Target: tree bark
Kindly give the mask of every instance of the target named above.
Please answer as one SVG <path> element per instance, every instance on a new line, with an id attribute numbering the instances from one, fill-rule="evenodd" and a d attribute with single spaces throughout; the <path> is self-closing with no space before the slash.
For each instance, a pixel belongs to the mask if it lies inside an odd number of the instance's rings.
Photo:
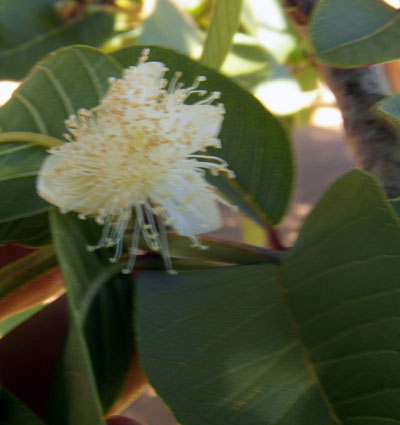
<path id="1" fill-rule="evenodd" d="M 346 137 L 356 161 L 360 167 L 374 175 L 380 180 L 388 197 L 392 198 L 400 196 L 400 130 L 377 115 L 373 108 L 378 101 L 382 99 L 388 94 L 382 78 L 379 66 L 369 66 L 350 69 L 335 68 L 320 64 L 320 69 L 324 79 L 336 97 L 338 106 L 342 113 Z M 307 32 L 307 24 L 313 8 L 318 0 L 284 0 L 285 6 L 294 25 L 302 32 Z"/>

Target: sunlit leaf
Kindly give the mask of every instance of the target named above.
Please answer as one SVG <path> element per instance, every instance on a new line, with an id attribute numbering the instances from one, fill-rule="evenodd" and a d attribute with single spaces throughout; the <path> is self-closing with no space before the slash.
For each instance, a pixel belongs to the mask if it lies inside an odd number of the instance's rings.
<path id="1" fill-rule="evenodd" d="M 311 84 L 307 87 L 302 88 L 301 81 L 296 80 L 293 75 L 259 44 L 254 38 L 245 36 L 240 34 L 235 37 L 231 52 L 228 56 L 222 68 L 221 72 L 228 76 L 250 91 L 273 113 L 279 115 L 289 115 L 311 105 L 318 93 L 316 89 L 316 83 L 317 79 L 316 72 L 309 74 Z"/>
<path id="2" fill-rule="evenodd" d="M 196 23 L 185 13 L 181 10 L 170 0 L 158 0 L 154 12 L 143 24 L 141 34 L 138 40 L 139 44 L 154 44 L 159 46 L 168 47 L 191 56 L 197 56 L 200 52 L 202 41 L 202 35 L 196 27 Z"/>
<path id="3" fill-rule="evenodd" d="M 294 31 L 290 26 L 284 11 L 280 0 L 246 0 L 243 6 L 242 21 L 244 26 L 249 34 L 256 38 L 260 45 L 264 47 L 279 63 L 283 64 L 298 46 L 298 37 Z"/>
<path id="4" fill-rule="evenodd" d="M 243 0 L 218 0 L 214 5 L 213 15 L 207 33 L 200 62 L 204 65 L 217 70 L 221 67 L 231 47 L 234 35 L 238 29 Z"/>
<path id="5" fill-rule="evenodd" d="M 26 320 L 42 309 L 44 305 L 40 304 L 33 307 L 31 307 L 24 311 L 16 314 L 3 320 L 0 320 L 0 338 L 4 337 L 4 336 L 10 332 Z"/>
<path id="6" fill-rule="evenodd" d="M 0 318 L 6 317 L 41 303 L 54 296 L 58 295 L 63 292 L 63 287 L 61 279 L 54 271 L 57 265 L 52 247 L 43 247 L 7 265 L 0 270 Z"/>

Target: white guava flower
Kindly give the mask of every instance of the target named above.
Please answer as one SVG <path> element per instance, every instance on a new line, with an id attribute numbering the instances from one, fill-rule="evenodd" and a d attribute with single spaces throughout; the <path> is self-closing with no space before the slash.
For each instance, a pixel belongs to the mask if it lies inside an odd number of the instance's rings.
<path id="1" fill-rule="evenodd" d="M 68 133 L 64 136 L 69 142 L 51 150 L 38 173 L 37 188 L 39 195 L 65 212 L 70 211 L 78 212 L 80 217 L 94 216 L 97 222 L 105 227 L 98 245 L 87 247 L 92 250 L 102 247 L 115 246 L 115 255 L 109 261 L 118 262 L 123 248 L 123 238 L 129 223 L 133 223 L 129 262 L 123 272 L 129 273 L 134 266 L 139 239 L 141 234 L 151 250 L 160 251 L 168 271 L 173 272 L 169 255 L 166 228 L 170 226 L 179 234 L 189 237 L 196 246 L 202 247 L 195 235 L 219 229 L 222 224 L 217 202 L 224 202 L 205 178 L 204 169 L 209 169 L 214 175 L 222 171 L 233 177 L 225 161 L 217 157 L 198 154 L 209 146 L 220 147 L 218 136 L 224 116 L 223 104 L 213 104 L 214 100 L 219 98 L 220 92 L 209 93 L 197 88 L 206 77 L 199 76 L 190 87 L 186 88 L 178 81 L 182 73 L 177 72 L 169 84 L 163 77 L 167 69 L 162 62 L 146 62 L 149 52 L 146 48 L 136 66 L 126 69 L 122 79 L 110 78 L 110 88 L 99 105 L 90 110 L 82 109 L 65 121 Z M 190 105 L 185 103 L 186 99 L 193 94 L 202 96 L 202 100 Z"/>

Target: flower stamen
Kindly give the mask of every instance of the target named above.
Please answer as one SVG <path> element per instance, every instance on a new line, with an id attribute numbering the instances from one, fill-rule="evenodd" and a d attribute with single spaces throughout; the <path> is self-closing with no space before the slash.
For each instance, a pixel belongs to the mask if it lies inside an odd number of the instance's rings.
<path id="1" fill-rule="evenodd" d="M 222 96 L 218 90 L 207 95 L 207 91 L 198 88 L 206 79 L 205 75 L 195 78 L 191 86 L 186 88 L 180 80 L 182 73 L 176 71 L 169 84 L 164 76 L 168 68 L 161 62 L 148 62 L 150 50 L 144 49 L 136 65 L 125 70 L 122 79 L 109 78 L 109 89 L 99 105 L 91 109 L 80 109 L 65 121 L 67 132 L 64 136 L 66 143 L 50 150 L 39 173 L 37 184 L 39 194 L 48 201 L 59 207 L 62 212 L 75 211 L 81 220 L 91 216 L 103 228 L 98 243 L 87 247 L 91 251 L 104 247 L 116 247 L 110 262 L 118 262 L 123 252 L 124 236 L 131 222 L 133 227 L 129 250 L 129 260 L 123 272 L 130 273 L 135 265 L 141 235 L 150 250 L 160 252 L 168 273 L 174 273 L 168 246 L 168 227 L 189 239 L 198 249 L 205 249 L 196 235 L 218 229 L 222 224 L 218 203 L 228 204 L 205 179 L 206 170 L 215 175 L 222 172 L 233 178 L 234 174 L 228 167 L 227 161 L 215 156 L 197 154 L 209 147 L 222 147 L 218 137 L 225 111 L 222 103 L 213 103 Z M 192 94 L 205 97 L 192 104 L 185 104 L 186 99 Z"/>

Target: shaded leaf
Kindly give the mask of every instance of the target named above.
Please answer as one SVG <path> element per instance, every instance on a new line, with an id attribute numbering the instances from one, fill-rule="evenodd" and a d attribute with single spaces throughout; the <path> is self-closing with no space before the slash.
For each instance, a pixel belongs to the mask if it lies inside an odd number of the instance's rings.
<path id="1" fill-rule="evenodd" d="M 132 340 L 128 338 L 129 328 L 126 324 L 126 317 L 130 315 L 130 301 L 120 299 L 131 290 L 121 284 L 128 284 L 122 277 L 112 281 L 124 264 L 111 264 L 106 258 L 107 250 L 100 250 L 94 253 L 86 250 L 87 243 L 94 243 L 99 236 L 100 226 L 91 221 L 80 222 L 74 214 L 62 215 L 55 210 L 51 211 L 51 226 L 55 249 L 67 288 L 70 316 L 70 327 L 64 352 L 62 366 L 53 395 L 53 399 L 50 411 L 50 423 L 57 425 L 75 425 L 80 422 L 89 425 L 104 425 L 103 412 L 114 400 L 122 386 L 121 380 L 129 365 L 127 358 L 132 347 Z M 116 358 L 116 348 L 125 352 Z M 115 338 L 122 337 L 117 348 L 115 344 Z M 112 314 L 120 307 L 119 316 Z M 98 388 L 105 406 L 101 405 Z M 125 327 L 117 329 L 123 321 Z M 83 332 L 86 319 L 86 334 Z M 109 281 L 109 286 L 102 287 Z M 100 336 L 103 340 L 95 341 Z M 95 319 L 100 316 L 99 322 Z M 113 295 L 107 299 L 107 295 Z M 98 389 L 96 385 L 97 377 Z"/>
<path id="2" fill-rule="evenodd" d="M 247 264 L 270 263 L 276 264 L 281 262 L 282 259 L 280 254 L 276 252 L 262 248 L 257 247 L 243 243 L 238 243 L 216 238 L 210 236 L 201 238 L 202 243 L 207 246 L 207 250 L 200 250 L 196 247 L 193 247 L 187 237 L 175 235 L 170 235 L 169 240 L 169 250 L 172 257 L 179 257 L 187 259 L 195 259 L 218 263 L 231 264 Z M 145 248 L 144 243 L 142 248 Z"/>
<path id="3" fill-rule="evenodd" d="M 287 136 L 278 121 L 250 94 L 225 77 L 197 63 L 182 55 L 169 50 L 152 46 L 149 59 L 164 62 L 172 72 L 179 71 L 183 72 L 182 80 L 189 86 L 197 76 L 202 75 L 207 76 L 207 82 L 201 84 L 201 88 L 211 91 L 217 90 L 221 92 L 226 111 L 224 122 L 220 135 L 222 142 L 222 149 L 208 149 L 210 153 L 226 160 L 236 175 L 236 179 L 229 179 L 225 174 L 217 177 L 209 177 L 210 182 L 214 185 L 229 199 L 240 207 L 244 212 L 264 225 L 270 225 L 279 222 L 287 208 L 291 193 L 293 173 L 292 153 Z M 114 57 L 126 67 L 136 63 L 144 46 L 137 46 L 124 49 L 113 53 Z M 195 101 L 194 95 L 189 101 Z M 166 78 L 171 78 L 167 72 Z"/>
<path id="4" fill-rule="evenodd" d="M 53 50 L 70 44 L 82 44 L 99 46 L 113 34 L 113 27 L 114 19 L 111 14 L 100 12 L 85 15 L 79 19 L 63 20 L 57 13 L 57 0 L 37 0 L 33 1 L 17 0 L 1 0 L 0 5 L 0 79 L 20 80 L 34 63 Z"/>
<path id="5" fill-rule="evenodd" d="M 133 357 L 134 342 L 133 338 L 132 319 L 133 315 L 132 306 L 132 296 L 133 286 L 127 275 L 117 275 L 106 283 L 102 287 L 93 300 L 88 311 L 84 326 L 85 338 L 87 342 L 98 389 L 104 412 L 109 410 L 122 390 L 125 379 Z"/>
<path id="6" fill-rule="evenodd" d="M 396 198 L 389 201 L 391 206 L 393 209 L 396 215 L 400 218 L 400 198 Z"/>
<path id="7" fill-rule="evenodd" d="M 372 0 L 354 0 L 350 2 L 346 0 L 320 0 L 317 5 L 313 14 L 310 29 L 311 37 L 314 48 L 319 58 L 330 65 L 349 67 L 389 61 L 400 57 L 400 55 L 396 41 L 400 36 L 400 13 L 382 1 Z"/>
<path id="8" fill-rule="evenodd" d="M 46 305 L 39 311 L 6 335 L 0 342 L 0 377 L 2 385 L 22 401 L 34 412 L 42 418 L 45 413 L 48 399 L 52 389 L 52 385 L 66 335 L 67 327 L 67 321 L 66 300 L 64 296 Z"/>
<path id="9" fill-rule="evenodd" d="M 238 29 L 243 0 L 219 0 L 214 3 L 213 13 L 206 37 L 200 62 L 204 65 L 217 70 L 221 67 L 231 47 L 234 35 Z"/>
<path id="10" fill-rule="evenodd" d="M 108 56 L 95 49 L 87 47 L 70 47 L 51 54 L 33 68 L 18 89 L 14 93 L 10 101 L 0 109 L 0 129 L 5 132 L 14 131 L 21 131 L 41 133 L 61 139 L 65 131 L 64 119 L 81 108 L 90 108 L 98 104 L 108 87 L 107 78 L 111 76 L 121 76 L 121 71 L 117 63 Z M 26 143 L 1 143 L 0 148 L 0 163 L 3 167 L 0 176 L 0 201 L 3 206 L 0 217 L 0 242 L 17 241 L 36 244 L 48 235 L 48 226 L 44 215 L 38 213 L 47 212 L 49 204 L 36 194 L 36 173 L 46 155 L 45 149 Z M 22 218 L 28 218 L 27 222 L 18 220 Z"/>
<path id="11" fill-rule="evenodd" d="M 0 391 L 1 395 L 0 400 L 0 425 L 45 425 L 45 423 L 37 416 L 26 406 L 20 401 L 10 393 L 5 390 L 4 388 L 0 387 Z"/>
<path id="12" fill-rule="evenodd" d="M 30 247 L 36 247 L 48 244 L 51 242 L 50 232 L 48 226 L 48 218 L 47 213 L 38 213 L 38 214 L 7 222 L 0 225 L 0 245 L 4 244 L 8 242 L 17 242 Z"/>
<path id="13" fill-rule="evenodd" d="M 176 278 L 158 273 L 147 273 L 139 277 L 137 299 L 139 346 L 145 371 L 151 383 L 173 411 L 179 422 L 189 425 L 196 424 L 231 424 L 243 422 L 247 425 L 272 424 L 293 404 L 298 403 L 298 407 L 306 411 L 308 402 L 313 406 L 304 415 L 304 422 L 300 422 L 296 416 L 284 424 L 333 424 L 303 360 L 301 350 L 296 344 L 284 306 L 280 305 L 280 295 L 275 283 L 276 271 L 273 265 L 260 265 L 228 268 L 196 273 L 180 273 Z"/>
<path id="14" fill-rule="evenodd" d="M 155 272 L 141 274 L 138 279 L 137 306 L 138 341 L 145 370 L 152 384 L 173 410 L 179 421 L 188 425 L 213 424 L 327 425 L 388 424 L 400 421 L 398 398 L 400 357 L 399 350 L 399 321 L 400 225 L 377 182 L 361 171 L 354 171 L 336 182 L 306 220 L 295 246 L 281 265 L 258 265 L 227 268 L 203 272 L 188 272 L 173 276 Z"/>

